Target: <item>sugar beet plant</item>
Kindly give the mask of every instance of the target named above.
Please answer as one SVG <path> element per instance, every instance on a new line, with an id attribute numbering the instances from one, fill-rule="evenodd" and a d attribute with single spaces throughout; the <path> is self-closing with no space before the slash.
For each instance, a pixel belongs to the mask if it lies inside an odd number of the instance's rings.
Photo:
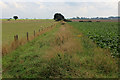
<path id="1" fill-rule="evenodd" d="M 118 23 L 116 22 L 98 22 L 100 23 L 96 22 L 89 23 L 85 22 L 72 22 L 74 23 L 69 23 L 72 25 L 82 32 L 95 42 L 96 44 L 102 48 L 109 48 L 111 52 L 112 56 L 119 56 L 120 54 L 118 52 L 118 38 L 119 40 L 118 33 Z"/>

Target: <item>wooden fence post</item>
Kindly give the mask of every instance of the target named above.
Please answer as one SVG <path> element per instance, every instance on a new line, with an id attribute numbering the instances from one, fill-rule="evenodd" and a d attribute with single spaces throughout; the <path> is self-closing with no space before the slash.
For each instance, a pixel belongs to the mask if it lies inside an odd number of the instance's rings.
<path id="1" fill-rule="evenodd" d="M 27 41 L 29 41 L 28 31 L 27 34 Z"/>
<path id="2" fill-rule="evenodd" d="M 35 29 L 34 31 L 34 38 L 35 36 Z"/>
<path id="3" fill-rule="evenodd" d="M 18 35 L 16 35 L 16 40 L 18 40 Z"/>
<path id="4" fill-rule="evenodd" d="M 15 35 L 14 37 L 14 41 L 17 41 L 18 39 L 18 35 Z"/>

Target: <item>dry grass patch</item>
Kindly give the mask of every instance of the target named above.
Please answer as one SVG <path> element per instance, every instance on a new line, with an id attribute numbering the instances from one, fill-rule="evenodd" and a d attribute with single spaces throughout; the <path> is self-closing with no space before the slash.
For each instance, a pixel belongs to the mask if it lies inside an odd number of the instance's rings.
<path id="1" fill-rule="evenodd" d="M 65 53 L 66 53 L 70 55 L 72 55 L 76 53 L 76 51 L 78 51 L 82 52 L 82 47 L 80 42 L 79 41 L 78 42 L 76 38 L 75 40 L 75 38 L 71 32 L 70 30 L 70 26 L 64 26 L 62 25 L 57 33 L 56 32 L 55 38 L 51 43 L 51 45 L 52 49 L 47 51 L 48 52 L 45 52 L 49 54 L 44 55 L 48 57 L 46 58 L 50 57 L 51 58 L 58 53 L 62 53 L 60 54 Z"/>

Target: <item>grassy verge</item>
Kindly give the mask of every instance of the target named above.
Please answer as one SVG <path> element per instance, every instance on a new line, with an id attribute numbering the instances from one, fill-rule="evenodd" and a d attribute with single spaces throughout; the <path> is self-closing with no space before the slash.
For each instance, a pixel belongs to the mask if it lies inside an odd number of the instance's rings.
<path id="1" fill-rule="evenodd" d="M 45 50 L 49 48 L 50 46 L 49 47 L 49 42 L 53 37 L 54 33 L 57 29 L 58 27 L 55 28 L 55 29 L 49 32 L 45 33 L 33 40 L 29 42 L 23 46 L 21 46 L 11 53 L 6 55 L 7 56 L 3 56 L 3 77 L 22 77 L 20 76 L 25 77 L 35 77 L 35 74 L 32 73 L 32 70 L 38 71 L 40 67 L 37 66 L 42 65 L 40 66 L 44 65 L 40 62 L 42 62 L 42 58 L 41 57 L 44 53 L 45 55 Z M 27 75 L 24 74 L 28 73 L 27 74 Z M 14 65 L 11 65 L 12 64 Z"/>

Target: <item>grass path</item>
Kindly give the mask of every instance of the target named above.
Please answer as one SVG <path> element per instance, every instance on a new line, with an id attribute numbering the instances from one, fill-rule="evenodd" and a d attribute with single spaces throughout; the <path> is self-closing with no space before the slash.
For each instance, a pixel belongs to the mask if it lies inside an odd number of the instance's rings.
<path id="1" fill-rule="evenodd" d="M 3 78 L 49 78 L 102 78 L 108 78 L 112 77 L 117 78 L 117 63 L 118 62 L 109 55 L 110 54 L 108 50 L 105 50 L 98 47 L 90 40 L 76 29 L 66 23 L 65 25 L 58 24 L 54 29 L 45 33 L 40 36 L 29 42 L 23 46 L 21 46 L 18 48 L 13 52 L 3 57 Z"/>

